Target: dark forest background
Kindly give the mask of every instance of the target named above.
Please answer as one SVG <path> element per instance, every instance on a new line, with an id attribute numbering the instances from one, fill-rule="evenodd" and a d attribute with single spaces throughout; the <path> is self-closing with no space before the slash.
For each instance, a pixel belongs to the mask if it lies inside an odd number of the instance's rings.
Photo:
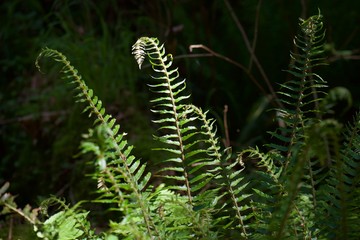
<path id="1" fill-rule="evenodd" d="M 66 198 L 71 204 L 83 199 L 90 199 L 96 188 L 96 182 L 84 176 L 92 172 L 91 156 L 77 156 L 81 134 L 86 132 L 92 123 L 73 100 L 71 86 L 60 79 L 59 67 L 52 63 L 44 63 L 46 75 L 37 71 L 34 62 L 41 49 L 46 46 L 63 52 L 101 99 L 109 112 L 118 119 L 124 132 L 128 132 L 129 140 L 135 147 L 135 154 L 145 160 L 156 163 L 158 153 L 149 151 L 154 144 L 151 136 L 154 132 L 148 103 L 151 96 L 146 85 L 148 80 L 147 67 L 140 71 L 131 53 L 131 45 L 143 35 L 156 37 L 165 44 L 167 51 L 173 55 L 182 77 L 186 78 L 194 103 L 209 112 L 217 121 L 219 134 L 224 140 L 224 144 L 231 144 L 234 153 L 248 146 L 262 146 L 268 137 L 267 133 L 274 125 L 272 114 L 273 102 L 269 102 L 270 91 L 265 79 L 248 50 L 246 42 L 250 44 L 273 89 L 278 90 L 278 83 L 284 82 L 289 76 L 284 70 L 288 68 L 293 44 L 292 40 L 298 28 L 298 17 L 305 18 L 315 14 L 320 10 L 324 17 L 324 27 L 326 31 L 326 44 L 325 55 L 329 65 L 318 69 L 319 74 L 327 81 L 334 101 L 329 114 L 345 124 L 360 106 L 360 1 L 326 0 L 228 0 L 162 0 L 140 1 L 112 0 L 103 1 L 57 0 L 3 0 L 0 4 L 0 185 L 7 181 L 11 183 L 10 191 L 18 195 L 17 200 L 20 206 L 28 203 L 36 205 L 51 194 Z M 212 50 L 196 49 L 189 51 L 189 45 L 202 44 Z M 246 39 L 239 28 L 240 24 L 246 34 Z M 229 108 L 224 118 L 224 109 L 225 104 Z"/>

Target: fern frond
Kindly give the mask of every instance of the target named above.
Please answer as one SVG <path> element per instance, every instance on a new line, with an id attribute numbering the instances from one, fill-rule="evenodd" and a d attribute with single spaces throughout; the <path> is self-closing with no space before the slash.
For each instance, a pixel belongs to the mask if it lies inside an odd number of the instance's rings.
<path id="1" fill-rule="evenodd" d="M 352 124 L 346 127 L 345 140 L 339 156 L 338 158 L 333 158 L 331 162 L 332 167 L 326 180 L 326 184 L 323 184 L 320 189 L 320 200 L 322 205 L 322 209 L 326 212 L 326 216 L 323 221 L 322 233 L 327 237 L 332 238 L 348 238 L 357 231 L 360 221 L 355 216 L 360 214 L 359 210 L 357 206 L 358 202 L 358 193 L 357 189 L 360 184 L 360 147 L 360 114 L 357 114 Z"/>
<path id="2" fill-rule="evenodd" d="M 238 157 L 240 161 L 245 163 L 249 161 L 256 161 L 258 170 L 257 170 L 252 174 L 255 175 L 246 181 L 251 182 L 252 193 L 251 201 L 249 204 L 251 208 L 251 212 L 250 216 L 252 217 L 251 221 L 249 225 L 249 230 L 252 232 L 251 237 L 255 237 L 262 234 L 268 234 L 273 233 L 272 229 L 269 229 L 272 215 L 278 207 L 278 201 L 282 196 L 286 194 L 284 185 L 282 182 L 281 176 L 283 169 L 281 162 L 276 162 L 278 153 L 272 152 L 266 154 L 261 152 L 258 148 L 249 148 L 251 149 L 246 149 L 239 153 Z"/>
<path id="3" fill-rule="evenodd" d="M 159 118 L 152 121 L 160 126 L 158 130 L 159 135 L 154 138 L 166 146 L 155 150 L 161 150 L 170 155 L 162 162 L 169 166 L 162 167 L 158 172 L 166 178 L 175 180 L 179 183 L 168 187 L 185 192 L 188 199 L 188 204 L 193 205 L 193 198 L 196 193 L 206 188 L 213 177 L 212 172 L 205 172 L 212 166 L 216 164 L 212 156 L 208 155 L 209 151 L 206 147 L 210 145 L 204 137 L 203 129 L 199 129 L 198 116 L 192 107 L 188 107 L 187 101 L 190 96 L 185 94 L 186 88 L 186 84 L 185 79 L 179 79 L 179 74 L 177 69 L 172 69 L 172 54 L 165 54 L 165 49 L 156 38 L 142 37 L 133 45 L 133 53 L 140 68 L 145 56 L 148 58 L 154 72 L 152 78 L 155 84 L 148 84 L 151 90 L 157 96 L 151 102 L 153 105 L 151 111 Z"/>
<path id="4" fill-rule="evenodd" d="M 291 160 L 294 151 L 301 146 L 304 142 L 305 130 L 308 125 L 314 122 L 319 115 L 319 102 L 323 93 L 319 89 L 326 87 L 326 82 L 320 76 L 313 72 L 313 68 L 319 65 L 324 65 L 321 55 L 323 51 L 323 41 L 325 34 L 323 30 L 322 16 L 319 14 L 311 17 L 305 20 L 300 19 L 300 27 L 301 33 L 296 36 L 294 40 L 294 44 L 298 53 L 291 53 L 292 62 L 289 67 L 291 69 L 287 71 L 294 78 L 280 85 L 281 89 L 278 93 L 282 97 L 279 99 L 284 107 L 283 109 L 277 109 L 279 115 L 278 120 L 284 123 L 286 127 L 281 127 L 275 132 L 269 133 L 277 140 L 285 145 L 271 145 L 272 148 L 286 152 L 285 171 L 288 164 L 294 164 Z"/>
<path id="5" fill-rule="evenodd" d="M 116 196 L 114 202 L 118 204 L 121 210 L 121 206 L 132 206 L 126 202 L 135 199 L 132 208 L 124 209 L 127 211 L 141 209 L 141 214 L 143 221 L 136 224 L 140 225 L 143 224 L 145 229 L 150 236 L 158 236 L 156 227 L 153 222 L 152 217 L 148 209 L 148 204 L 144 195 L 144 188 L 147 184 L 150 177 L 150 173 L 145 173 L 145 169 L 146 165 L 135 159 L 131 152 L 133 147 L 127 143 L 124 137 L 126 133 L 119 133 L 120 126 L 114 122 L 117 121 L 110 115 L 105 113 L 105 109 L 101 101 L 98 97 L 94 95 L 93 90 L 88 88 L 78 71 L 71 64 L 61 52 L 52 49 L 46 48 L 41 51 L 37 59 L 36 65 L 40 71 L 39 60 L 43 57 L 50 57 L 64 66 L 61 71 L 64 75 L 64 79 L 68 79 L 74 85 L 77 92 L 75 97 L 78 102 L 84 102 L 86 105 L 84 112 L 88 112 L 90 116 L 95 116 L 95 123 L 97 127 L 97 137 L 100 137 L 104 147 L 100 147 L 96 144 L 87 141 L 83 143 L 83 152 L 94 152 L 98 158 L 97 161 L 101 183 L 101 189 L 104 189 L 102 197 L 108 199 L 108 191 L 112 192 L 111 196 Z M 92 137 L 94 130 L 90 130 L 88 137 Z"/>
<path id="6" fill-rule="evenodd" d="M 234 229 L 240 231 L 240 236 L 247 238 L 248 234 L 246 230 L 247 227 L 245 222 L 249 220 L 250 216 L 249 211 L 250 207 L 246 203 L 250 195 L 245 193 L 248 184 L 245 179 L 243 174 L 244 166 L 240 160 L 229 164 L 229 160 L 231 156 L 230 149 L 227 149 L 223 152 L 221 152 L 219 141 L 216 135 L 216 130 L 214 126 L 215 120 L 207 118 L 207 112 L 204 113 L 201 109 L 193 105 L 188 105 L 187 108 L 191 108 L 201 122 L 201 128 L 207 143 L 209 144 L 207 148 L 207 154 L 212 160 L 216 167 L 207 171 L 213 174 L 218 186 L 221 187 L 218 191 L 222 194 L 216 200 L 220 205 L 218 210 L 222 212 L 217 215 L 218 224 L 223 224 L 225 230 Z M 235 170 L 239 164 L 242 167 L 238 170 Z"/>
<path id="7" fill-rule="evenodd" d="M 321 56 L 323 52 L 323 44 L 325 33 L 323 29 L 322 17 L 320 13 L 305 20 L 300 19 L 300 32 L 293 41 L 297 51 L 290 54 L 292 61 L 287 72 L 291 75 L 292 79 L 280 85 L 279 100 L 285 108 L 277 109 L 278 121 L 283 124 L 275 131 L 270 133 L 275 141 L 267 146 L 280 153 L 275 156 L 277 163 L 283 166 L 278 179 L 282 189 L 277 199 L 278 207 L 269 223 L 269 230 L 274 233 L 274 237 L 278 239 L 295 234 L 300 237 L 310 235 L 315 232 L 312 224 L 305 224 L 306 221 L 312 222 L 314 215 L 308 215 L 308 211 L 315 208 L 317 201 L 316 190 L 328 174 L 321 169 L 321 164 L 331 157 L 323 153 L 323 149 L 329 148 L 330 140 L 334 138 L 333 142 L 335 146 L 338 140 L 336 134 L 327 136 L 316 136 L 317 142 L 313 144 L 316 140 L 312 138 L 320 124 L 321 115 L 319 103 L 325 93 L 320 90 L 326 87 L 326 83 L 320 76 L 313 72 L 314 68 L 325 64 Z M 300 206 L 305 202 L 311 202 L 308 209 L 303 214 Z M 302 228 L 298 228 L 296 224 L 301 224 Z M 323 148 L 319 149 L 320 143 Z M 326 124 L 322 129 L 326 129 Z"/>
<path id="8" fill-rule="evenodd" d="M 178 181 L 181 184 L 168 186 L 169 188 L 185 192 L 190 204 L 197 210 L 200 206 L 196 205 L 201 203 L 201 209 L 212 209 L 215 202 L 221 213 L 218 217 L 224 220 L 224 230 L 229 229 L 240 230 L 240 236 L 247 237 L 245 221 L 249 221 L 250 206 L 246 205 L 249 195 L 244 193 L 247 185 L 242 174 L 244 168 L 234 171 L 239 162 L 228 163 L 230 155 L 221 151 L 220 145 L 216 136 L 215 121 L 207 118 L 207 114 L 197 107 L 186 102 L 190 95 L 184 94 L 186 88 L 185 80 L 178 80 L 179 75 L 177 69 L 171 69 L 172 61 L 172 55 L 166 55 L 163 45 L 159 45 L 158 39 L 144 37 L 139 39 L 133 46 L 133 53 L 139 65 L 143 64 L 143 56 L 148 56 L 151 65 L 156 75 L 151 77 L 157 82 L 148 86 L 159 96 L 151 101 L 154 105 L 152 111 L 160 117 L 153 122 L 161 125 L 158 131 L 164 134 L 154 137 L 168 147 L 159 149 L 173 155 L 163 161 L 172 165 L 161 168 L 161 172 L 175 172 L 175 175 L 164 174 L 166 178 Z M 211 192 L 221 192 L 220 196 L 212 200 L 213 203 L 204 204 L 204 199 L 200 196 L 209 194 Z M 195 215 L 199 214 L 196 210 Z"/>

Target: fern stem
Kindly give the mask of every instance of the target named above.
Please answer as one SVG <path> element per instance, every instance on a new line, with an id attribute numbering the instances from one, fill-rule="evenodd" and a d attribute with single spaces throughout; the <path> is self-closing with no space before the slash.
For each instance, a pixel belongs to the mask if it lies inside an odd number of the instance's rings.
<path id="1" fill-rule="evenodd" d="M 230 139 L 228 125 L 227 112 L 228 114 L 228 105 L 225 105 L 224 107 L 223 114 L 224 124 L 225 140 L 225 148 L 229 148 L 231 143 L 230 144 Z"/>
<path id="2" fill-rule="evenodd" d="M 286 200 L 286 208 L 284 212 L 282 214 L 280 222 L 280 225 L 276 234 L 275 240 L 276 239 L 283 239 L 283 234 L 285 230 L 286 224 L 289 218 L 291 211 L 295 205 L 295 200 L 298 194 L 299 190 L 299 184 L 301 180 L 302 172 L 302 164 L 298 164 L 289 182 L 290 186 L 290 190 L 288 193 L 289 195 Z M 284 206 L 279 206 L 282 207 Z"/>
<path id="3" fill-rule="evenodd" d="M 258 28 L 259 22 L 259 17 L 260 9 L 262 4 L 262 0 L 259 0 L 256 9 L 255 25 L 254 28 L 254 35 L 252 43 L 252 52 L 255 52 L 256 46 L 258 35 L 259 26 Z M 249 62 L 248 71 L 251 71 L 253 60 L 253 56 L 252 54 Z"/>
<path id="4" fill-rule="evenodd" d="M 1 203 L 4 204 L 6 207 L 15 212 L 21 216 L 25 219 L 30 223 L 33 225 L 36 225 L 37 223 L 36 219 L 32 219 L 28 216 L 22 211 L 19 209 L 18 209 L 12 205 L 5 202 Z"/>
<path id="5" fill-rule="evenodd" d="M 250 79 L 257 87 L 262 93 L 269 101 L 270 102 L 272 102 L 273 98 L 274 97 L 269 96 L 269 95 L 257 80 L 253 74 L 244 66 L 238 62 L 223 55 L 217 52 L 202 44 L 194 44 L 189 46 L 189 51 L 192 52 L 194 48 L 195 49 L 199 48 L 204 50 L 210 53 L 210 56 L 214 56 L 232 64 L 241 69 L 245 72 L 245 73 Z M 275 103 L 280 103 L 277 101 L 275 101 Z M 195 55 L 193 54 L 194 55 L 189 55 L 191 56 Z M 281 107 L 281 102 L 280 105 Z"/>
<path id="6" fill-rule="evenodd" d="M 313 170 L 312 169 L 311 162 L 309 157 L 307 157 L 307 163 L 309 168 L 309 172 L 311 187 L 312 201 L 313 199 L 314 208 L 316 208 L 317 204 L 317 199 L 315 186 Z"/>

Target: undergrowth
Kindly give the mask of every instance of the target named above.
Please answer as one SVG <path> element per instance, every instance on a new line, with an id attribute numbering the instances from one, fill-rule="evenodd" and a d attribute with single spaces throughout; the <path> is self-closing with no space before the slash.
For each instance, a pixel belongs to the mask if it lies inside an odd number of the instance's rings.
<path id="1" fill-rule="evenodd" d="M 334 119 L 326 119 L 324 103 L 327 82 L 314 72 L 318 66 L 323 65 L 324 35 L 322 16 L 319 14 L 299 22 L 300 30 L 294 40 L 296 51 L 291 54 L 291 62 L 288 72 L 293 78 L 279 85 L 276 113 L 278 128 L 270 133 L 272 141 L 266 145 L 267 151 L 256 148 L 246 149 L 236 155 L 232 153 L 231 148 L 223 147 L 216 133 L 216 122 L 208 116 L 208 112 L 190 103 L 190 96 L 186 89 L 186 80 L 181 78 L 177 69 L 172 66 L 173 56 L 165 53 L 165 49 L 156 38 L 140 37 L 131 49 L 140 69 L 146 59 L 152 67 L 151 81 L 148 85 L 154 97 L 150 101 L 154 118 L 153 123 L 159 126 L 154 136 L 161 146 L 153 150 L 162 152 L 160 163 L 151 170 L 146 160 L 132 154 L 133 146 L 128 143 L 126 133 L 122 132 L 114 117 L 107 113 L 102 102 L 87 85 L 76 69 L 60 51 L 44 48 L 35 63 L 40 70 L 40 59 L 46 57 L 61 63 L 63 78 L 74 85 L 76 101 L 83 104 L 85 112 L 94 119 L 94 126 L 83 137 L 80 154 L 93 153 L 95 170 L 92 176 L 97 182 L 98 198 L 92 202 L 108 205 L 108 210 L 119 214 L 108 222 L 109 229 L 100 233 L 89 223 L 88 215 L 92 213 L 83 209 L 84 202 L 71 206 L 61 199 L 51 197 L 38 208 L 27 206 L 23 209 L 18 208 L 12 195 L 7 192 L 8 182 L 0 190 L 2 213 L 16 212 L 32 224 L 38 237 L 45 239 L 261 239 L 357 239 L 359 235 L 359 204 L 360 114 L 355 115 L 352 123 L 344 127 Z M 256 162 L 256 170 L 251 173 L 244 171 L 248 164 Z"/>

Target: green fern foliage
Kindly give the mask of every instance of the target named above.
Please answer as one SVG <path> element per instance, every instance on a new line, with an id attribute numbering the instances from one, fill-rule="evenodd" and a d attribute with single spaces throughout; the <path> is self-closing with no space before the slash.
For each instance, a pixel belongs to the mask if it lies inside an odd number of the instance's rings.
<path id="1" fill-rule="evenodd" d="M 276 131 L 270 133 L 274 141 L 267 145 L 271 150 L 266 154 L 260 153 L 257 149 L 244 151 L 242 155 L 248 154 L 248 158 L 257 159 L 260 171 L 256 171 L 259 177 L 255 180 L 257 187 L 253 189 L 257 197 L 253 204 L 254 208 L 254 225 L 259 233 L 266 233 L 273 239 L 294 238 L 310 239 L 315 237 L 322 239 L 339 239 L 349 235 L 349 219 L 350 213 L 347 208 L 354 205 L 348 197 L 348 194 L 355 198 L 356 191 L 350 192 L 350 186 L 358 186 L 357 180 L 359 175 L 357 174 L 359 153 L 357 143 L 356 150 L 351 148 L 353 140 L 358 139 L 357 121 L 345 137 L 345 146 L 350 146 L 349 150 L 341 146 L 341 134 L 342 126 L 334 119 L 323 119 L 319 106 L 325 94 L 321 89 L 326 87 L 326 82 L 313 71 L 320 65 L 324 65 L 322 56 L 324 35 L 322 17 L 319 13 L 306 20 L 300 19 L 300 32 L 295 38 L 294 43 L 297 51 L 291 54 L 292 61 L 287 72 L 294 78 L 280 85 L 279 100 L 283 108 L 276 109 L 280 125 Z M 350 158 L 345 154 L 351 154 Z M 347 145 L 347 141 L 352 142 Z"/>
<path id="2" fill-rule="evenodd" d="M 161 135 L 154 137 L 168 147 L 160 149 L 171 154 L 169 158 L 162 160 L 169 164 L 158 172 L 164 173 L 163 178 L 173 179 L 181 183 L 170 187 L 176 190 L 185 192 L 188 199 L 189 205 L 193 204 L 194 194 L 202 189 L 210 181 L 213 176 L 210 172 L 205 172 L 202 170 L 216 163 L 212 159 L 205 155 L 208 150 L 195 147 L 204 142 L 202 131 L 197 129 L 196 122 L 198 116 L 194 115 L 194 109 L 187 106 L 186 100 L 191 96 L 184 94 L 186 87 L 185 80 L 180 80 L 178 70 L 171 68 L 173 59 L 170 54 L 166 55 L 164 46 L 159 44 L 158 40 L 154 38 L 142 37 L 133 45 L 133 52 L 140 68 L 145 56 L 147 56 L 156 75 L 152 76 L 156 84 L 148 84 L 151 89 L 157 96 L 151 101 L 153 105 L 152 111 L 160 118 L 153 121 L 161 126 L 158 130 Z M 170 176 L 169 172 L 175 173 Z"/>
<path id="3" fill-rule="evenodd" d="M 267 145 L 272 150 L 267 154 L 262 154 L 255 150 L 250 151 L 249 157 L 259 159 L 259 168 L 266 171 L 259 171 L 258 188 L 253 189 L 260 199 L 254 204 L 263 211 L 259 215 L 255 212 L 256 222 L 262 222 L 265 227 L 262 231 L 270 233 L 276 240 L 291 236 L 297 233 L 299 237 L 307 235 L 308 231 L 307 223 L 313 220 L 305 221 L 301 213 L 298 205 L 303 205 L 305 200 L 309 206 L 315 207 L 315 196 L 311 195 L 315 190 L 315 181 L 313 170 L 318 154 L 311 146 L 309 136 L 314 125 L 320 121 L 321 114 L 318 107 L 322 93 L 319 89 L 326 87 L 326 82 L 314 72 L 314 67 L 323 65 L 321 54 L 323 47 L 324 32 L 322 29 L 323 25 L 321 21 L 322 17 L 320 14 L 305 20 L 300 19 L 300 32 L 293 41 L 297 51 L 290 54 L 292 61 L 287 72 L 293 77 L 289 81 L 280 84 L 279 99 L 281 108 L 276 109 L 280 128 L 270 133 L 275 141 Z M 311 174 L 308 178 L 307 171 Z M 298 228 L 299 224 L 302 228 Z"/>
<path id="4" fill-rule="evenodd" d="M 186 203 L 178 204 L 187 212 L 186 216 L 194 216 L 186 219 L 187 221 L 191 219 L 194 233 L 188 236 L 197 236 L 206 239 L 211 239 L 212 233 L 210 230 L 210 217 L 209 212 L 214 205 L 209 200 L 209 196 L 213 195 L 214 189 L 208 190 L 210 181 L 216 175 L 209 170 L 216 168 L 215 167 L 219 159 L 213 157 L 211 150 L 206 147 L 199 148 L 200 145 L 209 146 L 208 140 L 204 137 L 206 133 L 199 126 L 199 115 L 192 106 L 188 104 L 189 95 L 185 94 L 186 88 L 185 79 L 180 79 L 179 74 L 177 69 L 172 69 L 172 56 L 165 53 L 164 46 L 159 44 L 159 41 L 155 38 L 141 37 L 133 46 L 133 53 L 137 61 L 140 69 L 146 56 L 148 58 L 154 72 L 153 79 L 155 83 L 147 85 L 156 96 L 151 102 L 153 104 L 152 111 L 159 118 L 152 121 L 159 125 L 158 134 L 155 139 L 162 143 L 164 147 L 155 150 L 163 151 L 166 157 L 162 161 L 163 165 L 156 174 L 169 181 L 168 189 L 176 192 L 187 199 Z M 199 226 L 199 219 L 205 220 Z M 198 211 L 193 211 L 193 209 L 202 209 Z"/>
<path id="5" fill-rule="evenodd" d="M 207 148 L 207 154 L 214 160 L 217 167 L 210 172 L 215 175 L 216 187 L 221 195 L 218 196 L 217 213 L 216 215 L 217 227 L 223 231 L 219 231 L 219 236 L 227 235 L 231 232 L 234 232 L 234 236 L 238 236 L 242 238 L 247 238 L 247 228 L 248 221 L 251 216 L 250 206 L 245 203 L 251 195 L 245 191 L 248 185 L 245 179 L 244 170 L 244 164 L 240 161 L 230 161 L 231 153 L 230 149 L 221 150 L 220 144 L 216 135 L 215 120 L 207 118 L 207 112 L 203 113 L 201 109 L 193 105 L 189 105 L 199 117 L 201 121 L 201 127 L 209 145 Z"/>
<path id="6" fill-rule="evenodd" d="M 321 100 L 321 94 L 320 89 L 326 87 L 326 82 L 320 76 L 313 72 L 314 67 L 325 64 L 321 56 L 323 49 L 323 41 L 325 34 L 323 30 L 322 15 L 318 14 L 306 20 L 300 19 L 300 33 L 295 37 L 294 42 L 297 51 L 290 54 L 292 61 L 287 72 L 291 74 L 293 78 L 285 83 L 280 84 L 281 90 L 278 92 L 281 97 L 279 100 L 283 108 L 277 109 L 278 113 L 278 119 L 285 125 L 276 132 L 271 133 L 273 137 L 277 138 L 280 142 L 285 143 L 286 147 L 273 144 L 270 144 L 271 147 L 279 151 L 286 152 L 286 157 L 283 161 L 287 164 L 292 164 L 292 151 L 297 151 L 300 146 L 304 143 L 304 139 L 306 127 L 314 121 L 320 115 L 318 105 Z"/>
<path id="7" fill-rule="evenodd" d="M 251 208 L 242 203 L 250 194 L 243 194 L 247 185 L 242 175 L 243 167 L 236 171 L 232 170 L 239 164 L 235 162 L 229 164 L 230 155 L 222 151 L 216 135 L 216 130 L 214 126 L 214 120 L 208 119 L 205 113 L 199 108 L 186 102 L 190 97 L 184 93 L 186 88 L 185 81 L 180 79 L 177 69 L 171 69 L 172 61 L 172 55 L 166 55 L 163 45 L 159 44 L 158 39 L 142 37 L 133 45 L 133 52 L 140 68 L 146 55 L 156 75 L 152 77 L 156 83 L 149 85 L 152 91 L 159 96 L 151 101 L 154 105 L 152 111 L 159 115 L 159 119 L 153 121 L 161 125 L 158 132 L 163 134 L 154 138 L 170 147 L 160 149 L 173 155 L 162 161 L 171 165 L 162 168 L 159 172 L 166 172 L 163 177 L 177 180 L 177 185 L 167 186 L 171 189 L 179 191 L 187 196 L 189 205 L 195 209 L 216 208 L 219 215 L 215 215 L 219 223 L 223 224 L 224 231 L 231 229 L 240 230 L 242 236 L 246 236 L 246 228 L 243 222 L 248 219 L 241 214 Z M 222 193 L 209 202 L 207 196 Z M 176 174 L 168 175 L 169 171 Z M 209 236 L 201 234 L 207 239 Z"/>
<path id="8" fill-rule="evenodd" d="M 319 201 L 324 209 L 324 213 L 322 234 L 328 238 L 334 238 L 355 239 L 357 234 L 360 223 L 357 218 L 359 211 L 358 207 L 359 201 L 359 191 L 358 191 L 360 180 L 359 176 L 360 164 L 360 117 L 358 113 L 354 119 L 353 123 L 346 127 L 343 145 L 340 150 L 338 158 L 333 158 L 331 162 L 332 167 L 329 171 L 328 177 L 325 184 L 322 185 L 319 191 L 320 192 Z"/>
<path id="9" fill-rule="evenodd" d="M 48 48 L 43 49 L 35 64 L 40 69 L 40 58 L 49 57 L 62 65 L 63 78 L 74 85 L 76 101 L 84 104 L 84 111 L 94 118 L 94 127 L 84 134 L 80 154 L 91 153 L 94 157 L 95 172 L 93 176 L 97 182 L 98 198 L 92 202 L 110 205 L 109 209 L 119 213 L 117 219 L 109 219 L 109 230 L 97 236 L 88 219 L 88 211 L 80 210 L 81 202 L 72 207 L 55 198 L 50 198 L 38 209 L 31 209 L 28 205 L 23 209 L 18 209 L 13 196 L 7 193 L 8 183 L 0 189 L 0 204 L 3 208 L 2 213 L 16 212 L 32 224 L 39 238 L 54 239 L 203 239 L 359 239 L 360 169 L 360 114 L 356 115 L 353 122 L 345 127 L 334 119 L 326 119 L 323 110 L 326 82 L 315 73 L 318 66 L 323 65 L 324 32 L 321 13 L 304 20 L 300 19 L 299 32 L 294 40 L 294 47 L 288 72 L 291 77 L 289 81 L 279 84 L 279 104 L 280 108 L 276 109 L 278 128 L 270 134 L 273 141 L 265 146 L 269 151 L 263 152 L 260 147 L 245 149 L 236 156 L 231 149 L 222 147 L 216 131 L 216 122 L 208 116 L 208 112 L 190 103 L 190 95 L 186 88 L 186 80 L 181 78 L 177 69 L 172 66 L 173 58 L 156 38 L 140 37 L 131 48 L 140 70 L 145 61 L 149 62 L 152 72 L 151 81 L 148 85 L 153 95 L 151 108 L 154 118 L 153 122 L 159 127 L 153 137 L 160 145 L 154 150 L 162 152 L 157 169 L 153 174 L 149 171 L 145 160 L 141 160 L 132 154 L 133 147 L 126 140 L 126 133 L 120 131 L 120 127 L 112 116 L 106 113 L 101 101 L 85 83 L 81 76 L 62 53 Z M 59 210 L 50 216 L 44 211 L 53 203 L 60 205 Z M 255 162 L 255 168 L 246 168 Z M 44 221 L 39 218 L 39 214 L 45 217 Z"/>
<path id="10" fill-rule="evenodd" d="M 146 171 L 146 164 L 142 163 L 134 157 L 131 153 L 133 146 L 129 145 L 124 137 L 127 134 L 119 132 L 120 127 L 112 116 L 106 113 L 101 101 L 97 96 L 93 94 L 93 90 L 88 88 L 81 76 L 66 58 L 63 54 L 55 50 L 45 48 L 40 54 L 35 64 L 40 70 L 39 61 L 41 57 L 48 57 L 52 58 L 63 65 L 61 72 L 64 74 L 64 78 L 69 80 L 74 85 L 77 92 L 75 97 L 78 102 L 84 102 L 86 105 L 83 112 L 88 112 L 89 116 L 95 116 L 95 120 L 97 137 L 102 142 L 102 146 L 88 141 L 82 144 L 83 153 L 91 151 L 97 156 L 96 165 L 98 166 L 99 186 L 99 191 L 103 192 L 100 198 L 101 202 L 112 202 L 118 204 L 118 208 L 126 215 L 131 215 L 140 211 L 140 218 L 133 217 L 129 221 L 123 220 L 124 229 L 135 229 L 138 227 L 142 231 L 155 236 L 158 234 L 149 211 L 146 199 L 148 194 L 144 190 L 150 178 L 151 174 Z M 92 137 L 94 131 L 90 130 L 89 134 L 85 137 Z M 129 230 L 125 234 L 130 234 Z"/>

